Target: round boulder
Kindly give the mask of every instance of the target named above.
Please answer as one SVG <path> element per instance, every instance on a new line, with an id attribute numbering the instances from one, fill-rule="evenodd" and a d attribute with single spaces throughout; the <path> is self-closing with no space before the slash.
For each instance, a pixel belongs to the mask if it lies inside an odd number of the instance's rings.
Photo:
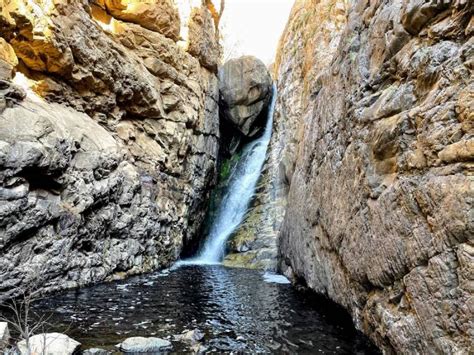
<path id="1" fill-rule="evenodd" d="M 267 118 L 266 114 L 272 95 L 272 79 L 270 74 L 264 63 L 260 60 L 252 56 L 244 56 L 239 58 L 227 61 L 219 70 L 220 101 L 221 111 L 224 118 L 232 123 L 244 136 L 249 137 L 255 136 L 265 124 Z"/>

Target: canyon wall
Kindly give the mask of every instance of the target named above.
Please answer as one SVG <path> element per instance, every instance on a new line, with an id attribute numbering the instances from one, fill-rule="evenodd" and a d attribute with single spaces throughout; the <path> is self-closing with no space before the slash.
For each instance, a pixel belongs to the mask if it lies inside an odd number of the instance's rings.
<path id="1" fill-rule="evenodd" d="M 218 87 L 217 70 L 220 54 L 212 18 L 207 8 L 195 8 L 190 15 L 188 44 L 181 42 L 179 13 L 171 0 L 121 1 L 54 0 L 50 1 L 2 0 L 0 6 L 0 298 L 9 298 L 32 284 L 44 292 L 80 286 L 167 266 L 178 257 L 183 244 L 196 234 L 205 215 L 209 190 L 215 180 L 219 138 Z"/>
<path id="2" fill-rule="evenodd" d="M 364 0 L 345 1 L 317 0 L 297 0 L 282 40 L 276 62 L 279 96 L 272 149 L 269 159 L 273 159 L 274 181 L 281 186 L 288 184 L 285 215 L 279 235 L 280 267 L 288 275 L 344 306 L 351 314 L 358 328 L 365 332 L 387 353 L 469 353 L 473 340 L 474 247 L 473 190 L 474 186 L 473 93 L 474 24 L 472 1 Z"/>

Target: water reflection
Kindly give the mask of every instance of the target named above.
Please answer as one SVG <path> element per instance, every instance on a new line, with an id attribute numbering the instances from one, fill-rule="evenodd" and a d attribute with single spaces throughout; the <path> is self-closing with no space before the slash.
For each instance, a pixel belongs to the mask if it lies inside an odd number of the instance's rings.
<path id="1" fill-rule="evenodd" d="M 170 337 L 183 331 L 198 328 L 205 333 L 204 345 L 211 351 L 222 353 L 233 352 L 283 353 L 366 354 L 375 352 L 374 348 L 345 320 L 340 319 L 341 314 L 333 305 L 312 303 L 313 296 L 308 297 L 295 291 L 290 285 L 265 282 L 261 273 L 252 270 L 232 269 L 221 266 L 185 266 L 165 274 L 156 273 L 121 282 L 100 285 L 59 295 L 51 299 L 41 301 L 34 306 L 42 312 L 52 313 L 55 330 L 62 331 L 69 327 L 67 333 L 87 347 L 100 347 L 113 349 L 113 345 L 130 336 L 149 336 Z M 175 352 L 186 351 L 186 345 L 174 342 Z"/>

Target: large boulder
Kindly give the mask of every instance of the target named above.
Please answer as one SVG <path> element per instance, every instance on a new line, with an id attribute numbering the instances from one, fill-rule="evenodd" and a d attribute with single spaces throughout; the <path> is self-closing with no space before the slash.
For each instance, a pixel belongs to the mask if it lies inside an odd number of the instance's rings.
<path id="1" fill-rule="evenodd" d="M 272 79 L 270 74 L 264 63 L 260 60 L 252 56 L 245 56 L 227 61 L 219 71 L 220 87 L 220 100 L 223 116 L 233 124 L 244 136 L 251 137 L 258 133 L 265 123 L 266 119 L 265 113 L 271 99 L 272 93 Z"/>
<path id="2" fill-rule="evenodd" d="M 77 351 L 81 344 L 73 339 L 64 334 L 58 333 L 43 333 L 45 334 L 40 334 L 30 337 L 29 342 L 29 350 L 25 340 L 20 341 L 17 345 L 19 351 L 21 355 L 37 354 L 54 355 L 72 355 Z"/>

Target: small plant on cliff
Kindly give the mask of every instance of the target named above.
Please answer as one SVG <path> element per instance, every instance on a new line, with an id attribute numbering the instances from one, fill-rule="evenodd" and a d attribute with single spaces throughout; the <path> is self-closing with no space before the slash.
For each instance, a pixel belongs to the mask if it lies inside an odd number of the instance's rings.
<path id="1" fill-rule="evenodd" d="M 44 316 L 38 317 L 31 312 L 31 304 L 34 298 L 29 294 L 24 294 L 19 300 L 13 300 L 1 306 L 9 315 L 0 315 L 0 321 L 5 322 L 9 325 L 18 336 L 19 340 L 25 340 L 28 354 L 31 354 L 30 338 L 39 330 L 43 331 L 48 320 Z"/>
<path id="2" fill-rule="evenodd" d="M 231 172 L 233 168 L 239 161 L 242 155 L 242 151 L 241 150 L 237 152 L 230 158 L 224 160 L 220 169 L 219 178 L 219 182 L 223 182 L 227 181 L 230 176 Z"/>

